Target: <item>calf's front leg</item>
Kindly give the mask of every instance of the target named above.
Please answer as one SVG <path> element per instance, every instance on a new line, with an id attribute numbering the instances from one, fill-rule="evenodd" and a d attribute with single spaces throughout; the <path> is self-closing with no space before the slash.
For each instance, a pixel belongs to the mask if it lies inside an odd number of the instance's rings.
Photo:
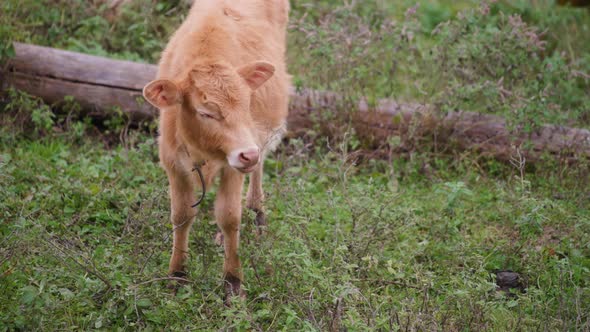
<path id="1" fill-rule="evenodd" d="M 223 169 L 215 203 L 215 216 L 219 227 L 224 237 L 224 250 L 225 254 L 223 267 L 225 287 L 226 301 L 229 301 L 230 297 L 234 295 L 244 295 L 241 291 L 241 285 L 242 277 L 241 264 L 238 256 L 239 234 L 242 210 L 241 205 L 241 194 L 245 175 L 228 166 Z"/>
<path id="2" fill-rule="evenodd" d="M 189 170 L 171 168 L 167 170 L 170 188 L 171 215 L 171 219 L 173 226 L 173 243 L 172 254 L 169 265 L 169 275 L 179 277 L 183 277 L 186 275 L 185 264 L 188 254 L 188 238 L 191 226 L 196 215 L 197 209 L 190 207 L 194 204 L 195 198 L 194 194 L 195 190 L 195 180 Z"/>

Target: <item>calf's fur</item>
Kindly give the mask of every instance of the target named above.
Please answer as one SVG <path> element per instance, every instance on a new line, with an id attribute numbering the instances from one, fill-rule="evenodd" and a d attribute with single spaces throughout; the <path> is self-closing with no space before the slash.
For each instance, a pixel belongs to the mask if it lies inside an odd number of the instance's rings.
<path id="1" fill-rule="evenodd" d="M 208 189 L 216 175 L 221 176 L 215 202 L 215 218 L 223 235 L 225 255 L 223 271 L 228 295 L 240 294 L 242 275 L 238 253 L 239 233 L 242 211 L 242 190 L 246 173 L 251 173 L 246 200 L 247 207 L 257 212 L 257 221 L 264 221 L 262 180 L 264 154 L 275 147 L 284 132 L 288 108 L 288 93 L 290 82 L 285 63 L 286 28 L 289 8 L 289 0 L 195 0 L 187 18 L 172 37 L 162 55 L 157 78 L 144 87 L 144 97 L 160 110 L 159 136 L 159 153 L 161 164 L 168 176 L 171 206 L 171 219 L 174 228 L 172 253 L 168 273 L 175 275 L 184 273 L 188 250 L 188 234 L 197 212 L 192 206 L 195 202 L 195 191 L 201 185 L 192 169 L 196 165 L 201 166 Z"/>

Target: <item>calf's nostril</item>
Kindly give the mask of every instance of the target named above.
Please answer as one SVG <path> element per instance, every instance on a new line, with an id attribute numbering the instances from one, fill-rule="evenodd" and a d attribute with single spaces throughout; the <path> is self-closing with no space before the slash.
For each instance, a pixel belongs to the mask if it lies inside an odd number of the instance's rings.
<path id="1" fill-rule="evenodd" d="M 253 150 L 242 151 L 244 152 L 239 153 L 238 157 L 239 161 L 243 164 L 244 167 L 249 167 L 255 165 L 258 161 L 259 157 L 259 153 L 257 150 L 251 149 Z"/>
<path id="2" fill-rule="evenodd" d="M 250 162 L 250 160 L 246 154 L 242 152 L 242 153 L 239 154 L 239 158 L 241 162 L 246 163 Z"/>

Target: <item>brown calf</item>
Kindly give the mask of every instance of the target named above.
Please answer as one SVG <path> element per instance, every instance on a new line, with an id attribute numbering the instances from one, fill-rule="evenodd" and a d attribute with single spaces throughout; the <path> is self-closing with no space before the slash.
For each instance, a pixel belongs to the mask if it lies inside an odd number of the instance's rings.
<path id="1" fill-rule="evenodd" d="M 200 184 L 192 170 L 195 165 L 200 166 L 203 172 L 207 189 L 218 173 L 221 177 L 215 204 L 215 217 L 224 237 L 225 258 L 223 267 L 227 295 L 239 294 L 242 277 L 240 262 L 237 254 L 241 216 L 242 189 L 246 172 L 251 174 L 247 195 L 247 207 L 257 212 L 257 220 L 264 220 L 262 180 L 264 154 L 274 149 L 283 134 L 288 110 L 288 92 L 290 77 L 286 71 L 284 55 L 289 6 L 288 0 L 244 0 L 238 1 L 196 0 L 186 20 L 174 34 L 163 53 L 159 66 L 158 78 L 144 87 L 144 97 L 160 110 L 160 123 L 159 154 L 161 163 L 169 178 L 171 206 L 171 219 L 174 227 L 172 255 L 168 273 L 175 275 L 184 274 L 188 248 L 188 234 L 197 210 L 191 207 L 196 202 L 195 193 Z"/>

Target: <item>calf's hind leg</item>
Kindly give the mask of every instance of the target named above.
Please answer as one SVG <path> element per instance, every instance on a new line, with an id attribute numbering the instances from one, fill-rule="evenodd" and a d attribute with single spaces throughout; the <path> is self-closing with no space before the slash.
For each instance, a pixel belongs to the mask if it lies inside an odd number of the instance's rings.
<path id="1" fill-rule="evenodd" d="M 264 194 L 262 186 L 263 170 L 263 166 L 264 162 L 261 160 L 256 169 L 251 173 L 250 178 L 248 189 L 246 203 L 247 201 L 247 207 L 256 213 L 255 222 L 256 226 L 266 226 L 266 221 L 263 204 L 264 200 Z"/>

